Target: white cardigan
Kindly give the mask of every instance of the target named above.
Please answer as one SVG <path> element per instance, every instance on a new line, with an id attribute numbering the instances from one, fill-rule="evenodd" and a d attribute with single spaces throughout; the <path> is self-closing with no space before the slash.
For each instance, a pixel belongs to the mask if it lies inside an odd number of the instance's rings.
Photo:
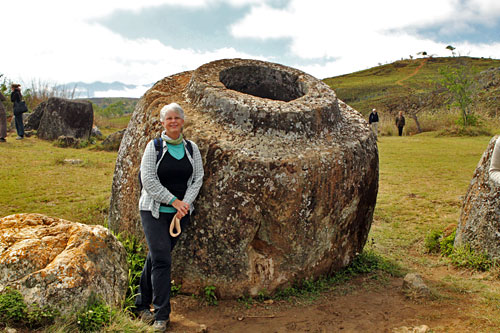
<path id="1" fill-rule="evenodd" d="M 500 136 L 496 141 L 494 149 L 492 154 L 490 167 L 489 170 L 489 174 L 490 178 L 496 185 L 500 186 Z"/>

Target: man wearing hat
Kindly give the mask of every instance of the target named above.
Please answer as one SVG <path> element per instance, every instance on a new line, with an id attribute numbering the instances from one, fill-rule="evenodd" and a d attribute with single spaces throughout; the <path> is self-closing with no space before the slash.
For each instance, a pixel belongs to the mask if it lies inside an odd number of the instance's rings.
<path id="1" fill-rule="evenodd" d="M 371 125 L 372 129 L 373 132 L 377 140 L 378 138 L 378 126 L 379 118 L 377 112 L 375 108 L 373 108 L 371 113 L 369 116 L 369 124 Z"/>

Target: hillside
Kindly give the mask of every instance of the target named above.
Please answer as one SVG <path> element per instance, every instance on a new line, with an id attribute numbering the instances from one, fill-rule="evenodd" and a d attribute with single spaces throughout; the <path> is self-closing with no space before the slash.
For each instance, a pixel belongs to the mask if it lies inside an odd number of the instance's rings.
<path id="1" fill-rule="evenodd" d="M 322 80 L 333 89 L 339 98 L 366 116 L 374 107 L 383 112 L 393 113 L 398 109 L 404 110 L 404 105 L 396 105 L 411 95 L 431 93 L 435 88 L 440 76 L 439 72 L 441 68 L 463 64 L 477 69 L 476 80 L 479 90 L 476 107 L 479 111 L 490 116 L 498 115 L 500 100 L 500 60 L 496 59 L 461 57 L 454 57 L 434 58 L 424 58 L 403 60 L 353 73 Z M 445 106 L 443 98 L 427 107 L 431 109 L 439 109 Z"/>

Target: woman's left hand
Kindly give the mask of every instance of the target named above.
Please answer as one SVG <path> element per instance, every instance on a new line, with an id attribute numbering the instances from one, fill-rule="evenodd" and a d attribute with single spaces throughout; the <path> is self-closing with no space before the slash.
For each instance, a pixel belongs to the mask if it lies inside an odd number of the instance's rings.
<path id="1" fill-rule="evenodd" d="M 177 215 L 180 219 L 181 218 L 183 217 L 189 213 L 190 206 L 189 204 L 178 199 L 176 199 L 172 204 L 173 207 L 177 209 Z"/>

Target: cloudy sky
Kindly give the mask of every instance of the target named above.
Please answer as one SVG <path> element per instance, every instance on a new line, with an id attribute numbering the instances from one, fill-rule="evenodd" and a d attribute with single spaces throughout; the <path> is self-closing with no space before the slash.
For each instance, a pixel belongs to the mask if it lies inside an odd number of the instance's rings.
<path id="1" fill-rule="evenodd" d="M 69 82 L 119 81 L 127 84 L 146 85 L 178 72 L 194 69 L 203 64 L 221 58 L 255 58 L 279 63 L 300 69 L 320 79 L 353 72 L 415 55 L 423 51 L 436 56 L 452 56 L 446 45 L 454 45 L 457 54 L 500 59 L 500 0 L 423 0 L 417 1 L 395 0 L 172 0 L 25 0 L 2 2 L 2 45 L 0 53 L 0 73 L 15 81 L 26 82 L 38 81 L 61 84 Z"/>

